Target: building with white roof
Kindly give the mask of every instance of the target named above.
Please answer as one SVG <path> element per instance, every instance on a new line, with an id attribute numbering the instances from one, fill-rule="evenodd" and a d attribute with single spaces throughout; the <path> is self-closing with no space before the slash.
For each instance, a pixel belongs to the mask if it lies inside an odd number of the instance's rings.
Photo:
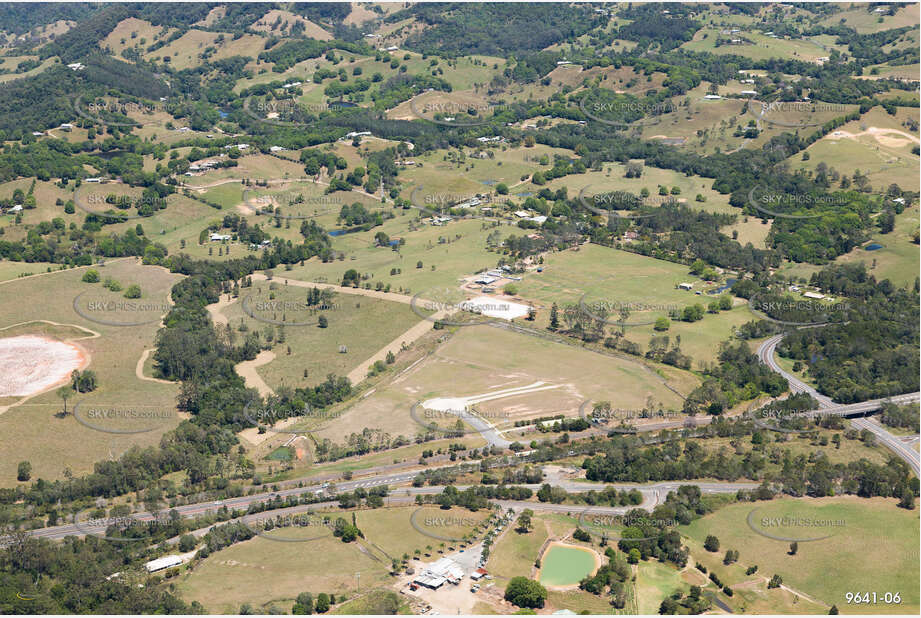
<path id="1" fill-rule="evenodd" d="M 176 555 L 170 555 L 172 556 L 167 556 L 157 559 L 145 563 L 145 567 L 149 573 L 151 573 L 182 564 L 182 560 L 180 556 Z"/>

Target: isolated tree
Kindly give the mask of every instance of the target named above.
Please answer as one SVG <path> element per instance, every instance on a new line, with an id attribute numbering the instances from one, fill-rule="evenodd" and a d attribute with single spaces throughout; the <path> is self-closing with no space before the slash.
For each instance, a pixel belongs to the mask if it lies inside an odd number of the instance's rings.
<path id="1" fill-rule="evenodd" d="M 66 402 L 73 394 L 73 388 L 70 386 L 63 386 L 58 389 L 57 393 L 59 398 L 61 398 L 64 406 L 62 413 L 65 417 L 68 413 L 66 406 Z"/>
<path id="2" fill-rule="evenodd" d="M 525 509 L 517 519 L 517 526 L 516 531 L 523 533 L 527 533 L 532 527 L 532 521 L 533 511 L 530 509 Z"/>
<path id="3" fill-rule="evenodd" d="M 898 506 L 912 511 L 915 507 L 915 498 L 913 493 L 911 489 L 906 485 L 903 489 L 901 494 L 901 498 Z"/>
<path id="4" fill-rule="evenodd" d="M 30 481 L 32 468 L 30 461 L 22 461 L 18 463 L 17 472 L 17 480 L 21 482 Z"/>
<path id="5" fill-rule="evenodd" d="M 720 547 L 720 543 L 717 537 L 713 535 L 708 535 L 705 540 L 704 547 L 707 551 L 714 552 L 718 552 Z"/>
<path id="6" fill-rule="evenodd" d="M 516 576 L 511 579 L 505 591 L 504 599 L 520 607 L 531 608 L 542 608 L 547 597 L 547 590 L 539 582 L 520 576 Z"/>
<path id="7" fill-rule="evenodd" d="M 558 307 L 556 303 L 554 303 L 551 308 L 549 326 L 551 330 L 557 330 L 559 327 L 559 311 Z"/>
<path id="8" fill-rule="evenodd" d="M 798 550 L 798 544 L 796 541 L 792 541 L 790 545 L 789 555 L 796 555 L 796 554 Z"/>

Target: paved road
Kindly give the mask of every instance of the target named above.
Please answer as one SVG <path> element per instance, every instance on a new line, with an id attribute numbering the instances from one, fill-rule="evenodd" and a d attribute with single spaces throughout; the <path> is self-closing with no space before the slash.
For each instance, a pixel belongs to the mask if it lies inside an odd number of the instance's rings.
<path id="1" fill-rule="evenodd" d="M 579 493 L 611 487 L 621 490 L 637 489 L 645 496 L 639 508 L 650 510 L 663 501 L 669 492 L 683 485 L 696 485 L 705 493 L 734 493 L 742 489 L 753 489 L 757 487 L 756 483 L 723 483 L 665 482 L 653 484 L 607 484 L 584 481 L 562 481 L 556 485 L 571 493 Z M 325 490 L 320 486 L 314 486 L 269 492 L 218 501 L 209 501 L 175 507 L 175 511 L 185 518 L 202 515 L 210 511 L 215 512 L 224 505 L 230 510 L 247 509 L 249 505 L 268 501 L 277 496 L 285 497 L 310 493 L 321 496 Z M 31 536 L 56 540 L 69 536 L 83 536 L 87 534 L 103 535 L 108 523 L 82 523 L 78 526 L 73 523 L 30 531 Z M 393 485 L 409 482 L 415 477 L 415 473 L 399 473 L 340 483 L 329 487 L 330 492 L 348 492 L 360 487 L 367 489 L 382 485 Z M 565 512 L 586 508 L 581 505 L 552 504 L 548 503 L 499 500 L 500 505 L 517 509 L 530 508 L 536 511 Z M 443 486 L 393 488 L 386 502 L 390 504 L 413 501 L 416 495 L 442 492 Z M 271 516 L 302 512 L 336 504 L 332 501 L 271 510 Z M 593 512 L 608 514 L 622 514 L 635 507 L 599 507 L 592 507 Z M 149 513 L 140 513 L 132 516 L 140 521 L 151 521 L 155 517 Z M 245 522 L 264 517 L 265 513 L 256 513 L 242 517 Z M 519 485 L 537 492 L 541 484 Z M 200 536 L 207 532 L 210 526 L 195 532 Z M 469 486 L 459 485 L 458 489 L 464 489 Z"/>
<path id="2" fill-rule="evenodd" d="M 904 404 L 919 401 L 919 392 L 892 396 L 892 397 L 845 405 L 834 402 L 780 367 L 774 356 L 775 348 L 783 338 L 783 334 L 770 337 L 759 346 L 757 353 L 762 362 L 787 379 L 792 392 L 797 393 L 806 392 L 818 401 L 823 414 L 847 416 L 858 413 L 878 410 L 884 402 L 890 401 L 894 403 Z M 852 425 L 859 429 L 866 429 L 874 433 L 879 441 L 907 463 L 916 475 L 921 476 L 921 457 L 918 452 L 903 442 L 902 438 L 896 436 L 871 419 L 865 418 L 851 419 Z"/>

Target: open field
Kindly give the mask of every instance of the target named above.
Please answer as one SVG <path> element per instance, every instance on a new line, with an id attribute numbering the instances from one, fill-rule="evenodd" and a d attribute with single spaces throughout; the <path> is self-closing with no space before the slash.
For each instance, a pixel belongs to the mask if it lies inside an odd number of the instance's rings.
<path id="1" fill-rule="evenodd" d="M 870 183 L 876 193 L 884 192 L 892 182 L 898 185 L 904 190 L 919 191 L 919 183 L 917 171 L 920 159 L 910 151 L 921 142 L 917 131 L 910 131 L 905 124 L 913 115 L 911 109 L 899 108 L 895 116 L 891 116 L 877 106 L 862 116 L 860 120 L 847 123 L 811 145 L 807 150 L 810 156 L 809 161 L 801 161 L 801 154 L 790 159 L 792 167 L 814 170 L 819 163 L 823 162 L 829 167 L 849 175 L 858 169 L 869 178 Z"/>
<path id="2" fill-rule="evenodd" d="M 821 23 L 829 25 L 836 25 L 840 23 L 853 28 L 862 34 L 907 26 L 917 26 L 919 22 L 919 11 L 918 6 L 913 4 L 895 5 L 898 9 L 893 16 L 875 14 L 869 6 L 862 6 L 858 4 L 850 5 L 842 12 L 834 13 Z"/>
<path id="3" fill-rule="evenodd" d="M 608 332 L 620 329 L 616 322 L 623 321 L 619 314 L 619 308 L 625 306 L 630 309 L 625 336 L 645 349 L 651 337 L 665 334 L 672 338 L 681 337 L 682 351 L 698 361 L 714 362 L 719 343 L 731 337 L 732 330 L 753 318 L 738 299 L 733 309 L 715 314 L 706 313 L 702 321 L 691 323 L 671 319 L 668 332 L 656 332 L 652 325 L 658 317 L 669 317 L 669 312 L 699 303 L 705 307 L 719 296 L 705 293 L 717 287 L 688 274 L 686 266 L 597 245 L 584 245 L 577 251 L 570 250 L 545 256 L 542 273 L 528 272 L 518 286 L 518 296 L 534 303 L 538 308 L 537 326 L 546 327 L 549 323 L 550 305 L 556 302 L 561 309 L 570 304 L 578 304 L 581 298 L 588 309 L 597 315 L 597 308 L 608 308 Z M 706 292 L 698 296 L 694 292 L 676 289 L 681 282 L 693 282 L 695 290 Z"/>
<path id="4" fill-rule="evenodd" d="M 864 262 L 868 270 L 879 281 L 888 279 L 897 286 L 907 286 L 912 284 L 918 275 L 919 263 L 919 248 L 914 239 L 918 231 L 919 219 L 919 207 L 915 205 L 896 216 L 895 229 L 888 234 L 875 234 L 867 244 L 837 258 L 836 263 Z M 875 243 L 883 247 L 870 252 L 864 248 Z"/>
<path id="5" fill-rule="evenodd" d="M 329 309 L 318 311 L 307 305 L 308 288 L 286 286 L 280 281 L 266 282 L 262 281 L 241 290 L 240 298 L 222 311 L 235 331 L 243 324 L 248 331 L 273 332 L 275 360 L 259 368 L 258 372 L 270 387 L 276 389 L 284 385 L 291 387 L 313 386 L 326 380 L 329 373 L 344 377 L 361 363 L 422 319 L 400 304 L 378 299 L 338 293 L 328 303 Z M 317 323 L 321 316 L 327 319 L 328 327 L 320 328 Z M 279 329 L 283 329 L 286 341 L 278 342 Z M 346 346 L 348 352 L 340 353 L 340 346 Z M 306 369 L 309 377 L 302 375 Z"/>
<path id="6" fill-rule="evenodd" d="M 915 513 L 897 508 L 894 500 L 879 498 L 868 499 L 846 496 L 835 498 L 785 498 L 772 501 L 730 505 L 681 528 L 693 557 L 718 573 L 722 580 L 734 588 L 746 582 L 780 574 L 785 584 L 828 605 L 836 604 L 842 613 L 918 613 L 918 519 Z M 900 592 L 901 605 L 848 605 L 844 594 L 856 591 Z M 790 541 L 776 540 L 757 533 L 746 522 L 753 509 L 757 511 L 752 520 L 754 528 L 775 536 L 800 540 L 798 553 L 794 556 L 788 555 Z M 779 517 L 828 523 L 821 525 L 772 526 L 763 524 Z M 720 553 L 709 553 L 701 547 L 706 534 L 715 534 L 720 540 Z M 721 564 L 726 549 L 740 550 L 739 562 L 727 567 Z M 758 564 L 758 572 L 752 576 L 744 575 L 745 568 Z M 824 540 L 805 540 L 828 535 Z"/>
<path id="7" fill-rule="evenodd" d="M 505 183 L 511 190 L 510 198 L 522 191 L 511 187 L 521 183 L 521 178 L 541 169 L 550 169 L 556 156 L 575 158 L 573 154 L 566 149 L 543 146 L 509 148 L 504 145 L 498 148 L 486 148 L 487 158 L 482 159 L 471 156 L 476 152 L 465 148 L 463 152 L 439 150 L 414 158 L 417 164 L 401 172 L 399 177 L 406 187 L 402 190 L 403 197 L 421 205 L 429 205 L 432 198 L 444 194 L 454 197 L 459 201 L 479 193 L 492 193 L 496 184 Z M 543 165 L 540 161 L 545 156 L 549 164 Z"/>
<path id="8" fill-rule="evenodd" d="M 516 192 L 527 192 L 536 193 L 546 186 L 553 191 L 566 187 L 570 196 L 577 197 L 581 194 L 588 197 L 611 191 L 626 191 L 638 196 L 645 187 L 650 193 L 649 204 L 658 204 L 666 201 L 668 196 L 659 195 L 658 186 L 665 186 L 669 192 L 676 186 L 681 193 L 673 196 L 678 202 L 695 209 L 722 212 L 736 212 L 728 203 L 729 195 L 724 196 L 713 190 L 711 180 L 695 176 L 687 176 L 680 172 L 645 165 L 642 174 L 639 178 L 625 178 L 626 165 L 619 163 L 605 163 L 603 171 L 589 171 L 583 174 L 573 175 L 555 179 L 541 186 L 536 186 L 529 182 L 522 184 Z M 698 202 L 694 199 L 698 193 L 705 198 L 707 202 Z"/>
<path id="9" fill-rule="evenodd" d="M 164 313 L 169 290 L 180 277 L 158 267 L 141 265 L 132 257 L 97 267 L 101 283 L 91 284 L 80 281 L 87 269 L 79 268 L 3 284 L 0 296 L 0 327 L 5 335 L 39 334 L 53 338 L 64 337 L 82 349 L 89 362 L 87 368 L 97 373 L 98 387 L 94 392 L 73 395 L 67 404 L 70 413 L 76 403 L 80 406 L 79 416 L 86 422 L 93 409 L 116 410 L 115 416 L 89 421 L 95 428 L 81 424 L 70 414 L 64 417 L 55 416 L 62 408 L 62 402 L 53 390 L 16 404 L 19 398 L 0 401 L 0 409 L 12 405 L 0 415 L 0 432 L 17 438 L 0 444 L 0 484 L 7 487 L 15 482 L 17 461 L 29 460 L 33 466 L 33 478 L 58 479 L 68 467 L 77 475 L 91 471 L 94 462 L 118 456 L 132 445 L 148 446 L 158 443 L 161 435 L 180 421 L 174 404 L 179 387 L 172 384 L 139 380 L 135 374 L 135 366 L 144 349 L 152 347 L 160 316 Z M 143 296 L 136 303 L 151 303 L 151 309 L 137 311 L 117 305 L 114 310 L 96 311 L 110 301 L 123 302 L 120 294 L 103 289 L 101 281 L 108 277 L 118 280 L 124 288 L 133 283 L 140 284 Z M 47 320 L 79 331 L 74 335 L 47 330 L 49 326 L 39 321 L 8 329 L 23 322 L 27 320 Z M 144 431 L 140 433 L 106 433 L 99 428 L 113 430 Z M 90 291 L 77 302 L 80 314 L 73 307 L 75 296 Z M 119 327 L 105 322 L 126 324 Z M 138 416 L 129 417 L 134 409 Z M 147 414 L 149 419 L 137 420 Z"/>
<path id="10" fill-rule="evenodd" d="M 492 513 L 484 509 L 474 512 L 459 508 L 444 510 L 435 505 L 423 507 L 410 506 L 354 511 L 357 525 L 365 537 L 353 543 L 342 543 L 325 527 L 282 528 L 213 553 L 192 571 L 184 573 L 176 583 L 180 593 L 185 600 L 198 600 L 212 613 L 234 612 L 245 602 L 260 610 L 274 606 L 288 610 L 298 594 L 304 591 L 333 593 L 351 598 L 357 593 L 356 572 L 361 572 L 361 590 L 382 586 L 389 588 L 393 581 L 389 574 L 391 559 L 417 555 L 427 562 L 437 560 L 443 552 L 459 545 L 422 534 L 412 523 L 435 534 L 449 537 L 464 535 Z M 351 521 L 352 511 L 316 511 L 311 520 L 326 515 Z M 269 540 L 271 536 L 289 539 L 320 537 L 307 542 L 282 542 Z M 449 522 L 451 526 L 442 526 L 440 522 Z M 322 560 L 308 559 L 322 555 Z"/>
<path id="11" fill-rule="evenodd" d="M 677 590 L 686 591 L 679 572 L 673 565 L 654 561 L 639 562 L 637 567 L 635 587 L 636 591 L 635 598 L 637 605 L 637 612 L 641 614 L 658 614 L 660 605 L 662 600 Z"/>
<path id="12" fill-rule="evenodd" d="M 284 277 L 308 281 L 323 281 L 338 284 L 347 270 L 356 268 L 365 282 L 375 285 L 378 280 L 391 285 L 392 291 L 417 292 L 439 286 L 456 286 L 458 278 L 495 265 L 499 258 L 485 252 L 486 239 L 497 228 L 503 236 L 517 232 L 518 228 L 508 227 L 506 231 L 482 220 L 467 220 L 455 221 L 441 227 L 425 224 L 419 221 L 420 210 L 410 209 L 393 211 L 396 217 L 369 231 L 342 235 L 333 238 L 333 249 L 345 253 L 345 260 L 324 263 L 316 258 L 307 261 L 304 266 L 294 266 Z M 398 252 L 373 245 L 373 238 L 380 230 L 392 239 L 404 237 L 405 243 Z M 392 269 L 398 269 L 399 273 L 391 274 Z"/>
<path id="13" fill-rule="evenodd" d="M 770 58 L 778 58 L 793 59 L 809 62 L 815 62 L 819 57 L 828 57 L 828 52 L 816 44 L 804 39 L 773 38 L 755 30 L 743 28 L 741 33 L 732 36 L 741 36 L 749 40 L 751 44 L 739 44 L 735 45 L 725 44 L 716 47 L 716 42 L 720 34 L 720 29 L 713 29 L 703 28 L 696 33 L 693 40 L 682 45 L 683 49 L 698 52 L 707 52 L 719 55 L 728 54 L 743 56 L 755 60 L 766 60 Z"/>
<path id="14" fill-rule="evenodd" d="M 212 554 L 191 572 L 183 573 L 176 583 L 179 594 L 187 601 L 197 600 L 211 613 L 236 613 L 243 603 L 249 603 L 258 611 L 267 613 L 272 605 L 289 612 L 297 595 L 309 591 L 315 594 L 323 592 L 352 596 L 356 591 L 356 572 L 361 572 L 361 586 L 371 588 L 389 583 L 389 563 L 365 549 L 362 542 L 344 543 L 332 535 L 332 530 L 320 527 L 300 528 L 282 528 L 267 534 L 290 538 L 321 538 L 303 543 L 273 541 L 263 536 L 258 536 Z M 344 512 L 333 516 L 351 517 Z M 322 555 L 322 560 L 309 558 Z"/>
<path id="15" fill-rule="evenodd" d="M 413 435 L 423 428 L 410 417 L 413 404 L 436 397 L 464 397 L 506 389 L 528 387 L 539 382 L 548 388 L 538 391 L 517 393 L 476 404 L 476 410 L 491 423 L 506 427 L 516 420 L 558 413 L 575 416 L 584 400 L 607 400 L 622 408 L 641 409 L 651 399 L 655 404 L 674 409 L 680 408 L 680 398 L 663 384 L 663 378 L 641 363 L 601 355 L 584 350 L 486 326 L 461 328 L 434 354 L 386 386 L 377 388 L 374 394 L 354 404 L 337 420 L 335 427 L 348 427 L 350 431 L 358 431 L 363 427 L 379 428 L 393 435 Z M 691 374 L 669 368 L 667 375 L 670 384 L 680 392 L 687 393 L 697 385 L 697 379 Z M 330 428 L 319 432 L 319 437 L 341 440 L 341 431 Z M 515 440 L 515 432 L 507 432 L 505 438 Z M 417 411 L 417 416 L 423 419 L 423 411 Z"/>
<path id="16" fill-rule="evenodd" d="M 49 268 L 53 271 L 59 270 L 62 265 L 42 262 L 16 262 L 5 260 L 0 260 L 0 282 L 19 278 L 25 276 L 47 273 Z"/>

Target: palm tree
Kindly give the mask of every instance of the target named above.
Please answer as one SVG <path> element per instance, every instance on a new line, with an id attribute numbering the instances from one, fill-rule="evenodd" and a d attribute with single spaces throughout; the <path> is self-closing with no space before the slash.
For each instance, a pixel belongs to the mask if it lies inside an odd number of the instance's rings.
<path id="1" fill-rule="evenodd" d="M 66 402 L 73 394 L 73 389 L 69 386 L 63 386 L 58 389 L 57 393 L 58 397 L 62 399 L 64 407 L 62 413 L 65 417 L 68 413 L 66 406 Z"/>

